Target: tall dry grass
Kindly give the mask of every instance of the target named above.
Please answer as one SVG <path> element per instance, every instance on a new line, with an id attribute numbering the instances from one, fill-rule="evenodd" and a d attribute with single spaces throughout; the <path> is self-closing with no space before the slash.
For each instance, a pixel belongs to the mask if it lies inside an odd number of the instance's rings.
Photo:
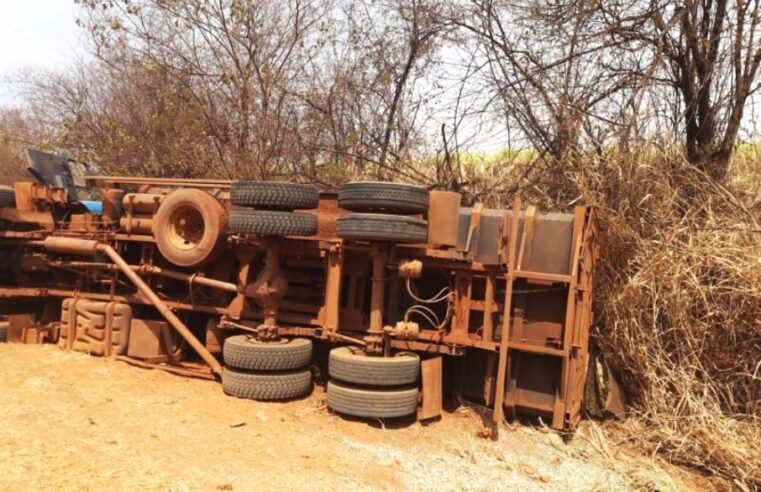
<path id="1" fill-rule="evenodd" d="M 536 161 L 513 165 L 510 178 L 518 181 L 517 192 L 533 202 L 554 209 L 567 207 L 572 202 L 585 202 L 599 207 L 602 246 L 595 289 L 597 319 L 593 336 L 624 385 L 631 407 L 631 416 L 623 425 L 631 442 L 649 451 L 661 453 L 673 462 L 693 467 L 744 488 L 761 488 L 761 234 L 757 179 L 747 176 L 761 169 L 761 161 L 741 160 L 725 186 L 719 185 L 686 163 L 679 155 L 650 150 L 639 154 L 581 155 L 575 164 L 553 165 Z M 471 173 L 471 185 L 490 201 L 500 201 L 489 190 L 501 188 L 490 181 L 493 171 Z"/>

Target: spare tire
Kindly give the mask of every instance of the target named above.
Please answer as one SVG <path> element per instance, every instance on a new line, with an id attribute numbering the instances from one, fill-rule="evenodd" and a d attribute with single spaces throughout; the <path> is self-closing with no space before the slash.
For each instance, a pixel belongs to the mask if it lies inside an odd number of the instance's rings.
<path id="1" fill-rule="evenodd" d="M 327 384 L 327 406 L 333 410 L 343 414 L 361 417 L 384 418 L 402 417 L 416 412 L 418 400 L 418 386 L 395 388 L 377 388 L 369 389 L 357 387 L 334 380 L 330 380 Z"/>
<path id="2" fill-rule="evenodd" d="M 428 222 L 418 218 L 394 215 L 350 213 L 338 218 L 336 232 L 337 236 L 344 239 L 372 241 L 388 241 L 398 243 L 426 243 L 428 235 Z"/>
<path id="3" fill-rule="evenodd" d="M 318 228 L 317 216 L 307 213 L 300 213 L 280 211 L 257 210 L 239 207 L 235 207 L 231 210 L 230 223 L 230 230 L 237 233 L 267 236 L 307 236 L 316 235 Z"/>
<path id="4" fill-rule="evenodd" d="M 314 209 L 318 207 L 319 195 L 318 189 L 312 185 L 292 183 L 257 181 L 238 181 L 231 184 L 230 198 L 232 205 L 249 206 L 264 209 L 277 210 Z"/>
<path id="5" fill-rule="evenodd" d="M 312 359 L 312 341 L 304 338 L 268 342 L 260 341 L 249 335 L 237 335 L 227 338 L 224 343 L 223 354 L 225 365 L 242 369 L 262 371 L 282 371 L 303 368 L 309 365 Z"/>
<path id="6" fill-rule="evenodd" d="M 339 189 L 338 198 L 339 206 L 348 210 L 358 212 L 380 212 L 410 214 L 422 213 L 428 210 L 429 202 L 429 192 L 426 188 L 408 184 L 381 182 L 352 182 L 342 185 Z"/>
<path id="7" fill-rule="evenodd" d="M 153 233 L 158 249 L 168 261 L 178 266 L 192 268 L 206 264 L 216 259 L 224 245 L 224 237 L 227 231 L 227 214 L 223 206 L 215 197 L 204 191 L 196 189 L 181 189 L 173 192 L 162 201 L 153 221 Z"/>
<path id="8" fill-rule="evenodd" d="M 420 369 L 420 361 L 418 355 L 408 352 L 399 353 L 393 357 L 369 356 L 360 350 L 350 347 L 339 347 L 330 351 L 328 372 L 331 377 L 351 383 L 375 386 L 396 386 L 417 383 Z"/>
<path id="9" fill-rule="evenodd" d="M 0 207 L 16 208 L 15 192 L 12 188 L 4 187 L 0 187 Z"/>

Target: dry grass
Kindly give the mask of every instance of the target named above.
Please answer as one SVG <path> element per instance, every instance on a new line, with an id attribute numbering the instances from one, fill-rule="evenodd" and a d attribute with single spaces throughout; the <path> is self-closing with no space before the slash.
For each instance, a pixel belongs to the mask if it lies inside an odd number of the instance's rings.
<path id="1" fill-rule="evenodd" d="M 761 236 L 756 190 L 734 176 L 724 188 L 676 157 L 653 153 L 646 155 L 583 157 L 578 165 L 555 168 L 553 173 L 529 172 L 521 192 L 535 201 L 556 209 L 577 196 L 599 207 L 602 230 L 602 247 L 596 290 L 598 320 L 594 338 L 622 380 L 632 405 L 632 417 L 625 425 L 632 443 L 663 455 L 675 463 L 688 465 L 743 488 L 761 488 L 761 289 Z"/>

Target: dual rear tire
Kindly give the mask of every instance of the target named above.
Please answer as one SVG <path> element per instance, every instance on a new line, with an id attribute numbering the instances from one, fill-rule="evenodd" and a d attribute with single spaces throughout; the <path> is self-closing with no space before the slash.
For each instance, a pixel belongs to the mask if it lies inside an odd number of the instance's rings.
<path id="1" fill-rule="evenodd" d="M 252 181 L 238 181 L 231 184 L 230 197 L 232 205 L 230 221 L 230 231 L 241 234 L 249 234 L 268 237 L 287 236 L 307 236 L 316 235 L 318 228 L 317 215 L 295 212 L 293 210 L 318 208 L 319 194 L 317 188 L 311 185 L 291 183 Z"/>
<path id="2" fill-rule="evenodd" d="M 223 357 L 225 364 L 225 369 L 222 374 L 223 389 L 226 394 L 241 398 L 270 401 L 298 398 L 309 393 L 312 388 L 312 372 L 309 366 L 311 362 L 313 346 L 311 340 L 299 338 L 274 342 L 262 342 L 249 335 L 239 335 L 226 338 L 223 349 Z"/>
<path id="3" fill-rule="evenodd" d="M 393 357 L 380 357 L 368 356 L 364 352 L 348 347 L 341 347 L 332 350 L 329 356 L 329 373 L 331 378 L 327 386 L 327 406 L 338 413 L 359 417 L 384 418 L 402 417 L 415 413 L 418 401 L 419 356 L 411 353 L 399 353 Z"/>
<path id="4" fill-rule="evenodd" d="M 364 241 L 384 241 L 396 243 L 426 243 L 428 234 L 428 222 L 420 218 L 405 216 L 405 214 L 420 214 L 427 211 L 429 203 L 429 191 L 422 187 L 406 184 L 378 182 L 349 182 L 339 188 L 338 201 L 341 207 L 353 212 L 338 218 L 336 233 L 341 239 Z"/>
<path id="5" fill-rule="evenodd" d="M 419 356 L 411 353 L 399 353 L 392 357 L 373 357 L 350 347 L 342 347 L 331 350 L 329 357 L 329 374 L 331 378 L 327 385 L 327 406 L 336 412 L 357 417 L 378 418 L 404 417 L 416 412 L 419 394 L 418 385 L 420 366 Z M 429 193 L 424 187 L 396 183 L 354 182 L 342 185 L 339 190 L 338 201 L 341 207 L 352 212 L 338 218 L 336 232 L 341 239 L 364 241 L 381 241 L 395 243 L 426 243 L 428 234 L 428 225 L 426 220 L 404 214 L 420 214 L 428 211 Z"/>
<path id="6" fill-rule="evenodd" d="M 355 212 L 365 212 L 391 214 L 419 214 L 427 211 L 429 204 L 429 193 L 427 189 L 418 186 L 399 183 L 379 182 L 350 182 L 341 186 L 338 195 L 339 204 L 342 208 Z"/>
<path id="7" fill-rule="evenodd" d="M 350 213 L 337 219 L 337 227 L 336 232 L 338 236 L 344 239 L 364 241 L 386 241 L 398 243 L 423 243 L 427 241 L 428 233 L 428 222 L 420 218 L 382 214 L 358 213 Z"/>
<path id="8" fill-rule="evenodd" d="M 336 380 L 330 380 L 327 385 L 327 406 L 338 413 L 353 416 L 371 418 L 392 418 L 410 415 L 416 412 L 418 401 L 418 386 L 412 386 L 397 388 L 375 388 L 371 389 L 346 383 Z"/>
<path id="9" fill-rule="evenodd" d="M 257 181 L 238 181 L 231 184 L 230 198 L 232 205 L 252 207 L 259 209 L 289 211 L 304 209 L 316 209 L 319 202 L 319 194 L 317 188 L 311 185 L 292 183 Z"/>

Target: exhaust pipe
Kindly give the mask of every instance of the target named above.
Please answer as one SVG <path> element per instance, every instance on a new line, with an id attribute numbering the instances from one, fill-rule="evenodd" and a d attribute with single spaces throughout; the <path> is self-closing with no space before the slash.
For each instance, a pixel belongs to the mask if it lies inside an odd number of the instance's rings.
<path id="1" fill-rule="evenodd" d="M 160 313 L 191 346 L 208 365 L 217 376 L 221 376 L 222 368 L 217 360 L 173 312 L 110 245 L 96 241 L 61 237 L 48 237 L 41 243 L 48 251 L 72 254 L 93 255 L 100 253 L 106 254 L 111 260 L 137 288 L 157 309 Z"/>

